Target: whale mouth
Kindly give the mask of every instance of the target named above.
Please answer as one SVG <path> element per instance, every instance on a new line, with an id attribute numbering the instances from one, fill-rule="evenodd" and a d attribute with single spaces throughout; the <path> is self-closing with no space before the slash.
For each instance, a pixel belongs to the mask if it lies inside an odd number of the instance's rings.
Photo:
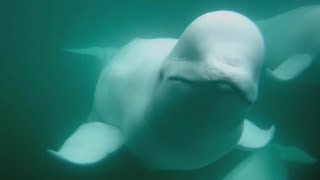
<path id="1" fill-rule="evenodd" d="M 215 88 L 220 91 L 223 92 L 231 93 L 234 92 L 239 91 L 239 88 L 233 84 L 226 81 L 215 81 L 201 80 L 195 81 L 197 80 L 190 80 L 185 78 L 173 76 L 174 77 L 169 77 L 168 80 L 173 81 L 177 81 L 188 84 L 201 87 L 211 87 Z"/>
<path id="2" fill-rule="evenodd" d="M 237 87 L 232 84 L 225 81 L 214 81 L 216 82 L 208 81 L 200 81 L 202 80 L 197 81 L 193 80 L 189 80 L 185 78 L 179 77 L 175 77 L 169 77 L 168 81 L 169 80 L 174 81 L 181 81 L 179 82 L 190 84 L 190 85 L 201 86 L 205 87 L 206 86 L 213 86 L 218 87 L 216 88 L 225 92 L 235 92 L 237 88 Z"/>
<path id="3" fill-rule="evenodd" d="M 190 85 L 191 86 L 196 87 L 209 88 L 213 89 L 218 92 L 225 94 L 239 94 L 240 97 L 245 100 L 246 103 L 251 104 L 253 103 L 248 99 L 248 98 L 245 92 L 241 89 L 235 84 L 227 81 L 222 80 L 218 81 L 200 80 L 189 80 L 189 79 L 177 76 L 172 76 L 167 78 L 169 79 L 167 80 L 177 82 Z"/>

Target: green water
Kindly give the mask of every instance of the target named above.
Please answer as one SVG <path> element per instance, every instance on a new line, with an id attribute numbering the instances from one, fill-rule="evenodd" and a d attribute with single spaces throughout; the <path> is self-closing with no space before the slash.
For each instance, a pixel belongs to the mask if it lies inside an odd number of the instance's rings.
<path id="1" fill-rule="evenodd" d="M 111 163 L 102 163 L 88 167 L 78 167 L 50 158 L 46 152 L 47 148 L 58 148 L 63 142 L 81 123 L 85 121 L 91 108 L 95 85 L 101 69 L 100 64 L 94 58 L 75 55 L 61 51 L 64 48 L 84 47 L 93 46 L 111 46 L 120 47 L 135 37 L 149 38 L 164 37 L 178 38 L 186 26 L 196 17 L 206 12 L 223 9 L 237 11 L 253 19 L 263 19 L 301 6 L 317 4 L 318 0 L 251 1 L 247 0 L 229 1 L 200 0 L 154 1 L 141 0 L 137 1 L 96 0 L 88 1 L 80 0 L 60 1 L 31 0 L 16 2 L 3 2 L 1 6 L 1 30 L 2 54 L 0 64 L 0 179 L 155 179 L 157 175 L 142 169 L 126 155 L 112 158 Z M 320 158 L 320 121 L 320 82 L 319 73 L 320 69 L 319 65 L 308 70 L 301 76 L 294 80 L 283 84 L 269 82 L 262 79 L 260 85 L 259 98 L 252 116 L 263 118 L 259 122 L 262 126 L 269 120 L 278 124 L 279 131 L 276 136 L 277 141 L 302 147 L 311 154 Z M 310 166 L 290 165 L 290 179 L 320 179 L 320 163 Z M 187 179 L 198 172 L 186 173 L 176 172 L 176 179 Z M 170 176 L 170 172 L 159 175 L 162 179 L 166 179 Z M 222 166 L 215 170 L 225 173 Z"/>

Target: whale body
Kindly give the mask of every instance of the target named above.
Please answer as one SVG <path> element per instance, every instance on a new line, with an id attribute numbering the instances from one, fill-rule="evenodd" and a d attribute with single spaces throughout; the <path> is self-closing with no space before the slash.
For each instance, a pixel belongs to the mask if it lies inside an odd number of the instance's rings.
<path id="1" fill-rule="evenodd" d="M 58 151 L 48 151 L 58 157 L 77 164 L 85 164 L 96 163 L 124 145 L 135 157 L 149 168 L 163 170 L 186 170 L 200 168 L 212 163 L 226 154 L 236 147 L 254 149 L 263 147 L 271 141 L 275 127 L 265 130 L 259 128 L 246 119 L 246 115 L 257 98 L 259 78 L 264 56 L 264 40 L 259 30 L 253 22 L 241 14 L 229 11 L 217 11 L 202 15 L 193 21 L 185 30 L 179 39 L 164 38 L 154 39 L 136 39 L 129 43 L 114 54 L 112 60 L 103 70 L 97 83 L 92 110 L 88 118 L 88 122 L 82 125 L 69 137 Z"/>

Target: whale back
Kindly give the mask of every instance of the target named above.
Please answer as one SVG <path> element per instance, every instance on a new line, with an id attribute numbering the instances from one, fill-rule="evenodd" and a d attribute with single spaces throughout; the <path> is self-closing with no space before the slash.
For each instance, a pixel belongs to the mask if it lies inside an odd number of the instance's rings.
<path id="1" fill-rule="evenodd" d="M 111 63 L 103 69 L 98 81 L 96 88 L 92 112 L 93 121 L 102 121 L 106 123 L 120 127 L 124 119 L 131 119 L 131 117 L 141 114 L 144 108 L 145 104 L 148 100 L 158 72 L 162 62 L 169 53 L 175 44 L 177 40 L 166 38 L 161 38 L 157 39 L 135 39 L 122 48 L 114 57 Z"/>
<path id="2" fill-rule="evenodd" d="M 273 69 L 280 65 L 284 61 L 291 57 L 292 55 L 301 54 L 309 54 L 312 56 L 320 52 L 320 37 L 319 33 L 320 29 L 320 23 L 318 23 L 320 16 L 320 5 L 316 6 L 307 6 L 295 9 L 272 17 L 264 20 L 256 21 L 256 23 L 261 31 L 265 39 L 266 51 L 266 64 L 269 68 Z"/>

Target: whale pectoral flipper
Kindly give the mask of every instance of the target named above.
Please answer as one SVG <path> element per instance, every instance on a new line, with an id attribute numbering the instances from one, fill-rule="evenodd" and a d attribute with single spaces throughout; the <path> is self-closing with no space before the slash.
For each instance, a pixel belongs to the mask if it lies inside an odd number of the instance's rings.
<path id="1" fill-rule="evenodd" d="M 223 180 L 244 180 L 242 179 L 251 180 L 289 180 L 287 167 L 289 163 L 293 163 L 291 162 L 302 164 L 312 164 L 317 162 L 317 159 L 313 157 L 306 152 L 299 148 L 294 146 L 286 146 L 278 144 L 270 144 L 264 148 L 258 150 L 253 153 L 246 159 L 240 163 L 231 171 L 227 175 Z"/>
<path id="2" fill-rule="evenodd" d="M 49 153 L 60 159 L 69 161 L 73 163 L 80 164 L 88 164 L 98 162 L 109 154 L 115 151 L 121 147 L 123 143 L 123 139 L 121 131 L 116 127 L 99 122 L 91 122 L 82 125 L 67 139 L 63 145 L 57 152 L 52 150 L 48 150 Z"/>
<path id="3" fill-rule="evenodd" d="M 300 74 L 312 64 L 313 59 L 311 55 L 309 54 L 296 54 L 285 61 L 281 64 L 274 70 L 272 72 L 272 70 L 268 68 L 267 71 L 268 75 L 278 80 L 280 80 L 284 81 L 293 79 L 300 75 Z"/>
<path id="4" fill-rule="evenodd" d="M 248 120 L 246 118 L 244 121 L 244 125 L 242 134 L 239 140 L 237 145 L 241 148 L 250 149 L 255 149 L 263 147 L 269 143 L 272 139 L 274 135 L 275 128 L 273 124 L 268 130 L 265 130 L 261 129 Z"/>

